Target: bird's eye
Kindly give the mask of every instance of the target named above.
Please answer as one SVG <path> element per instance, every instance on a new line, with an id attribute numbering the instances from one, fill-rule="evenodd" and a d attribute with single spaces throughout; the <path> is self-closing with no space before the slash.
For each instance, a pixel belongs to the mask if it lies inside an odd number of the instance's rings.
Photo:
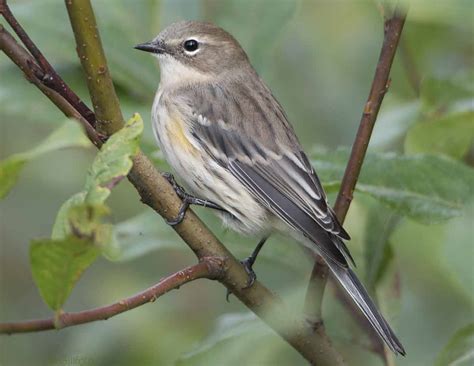
<path id="1" fill-rule="evenodd" d="M 184 42 L 184 49 L 189 52 L 193 52 L 197 50 L 199 46 L 199 42 L 193 39 L 189 39 Z"/>

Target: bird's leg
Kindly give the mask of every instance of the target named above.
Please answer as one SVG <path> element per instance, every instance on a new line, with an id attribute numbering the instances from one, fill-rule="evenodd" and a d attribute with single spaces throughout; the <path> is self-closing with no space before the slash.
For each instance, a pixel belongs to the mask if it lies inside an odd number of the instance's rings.
<path id="1" fill-rule="evenodd" d="M 191 204 L 210 208 L 222 211 L 227 212 L 224 208 L 211 201 L 199 198 L 191 195 L 186 192 L 184 188 L 177 183 L 174 177 L 171 173 L 163 173 L 163 177 L 171 184 L 176 193 L 182 200 L 182 204 L 179 210 L 178 214 L 176 218 L 171 220 L 167 220 L 167 223 L 172 226 L 174 226 L 182 222 L 183 219 L 187 210 Z"/>
<path id="2" fill-rule="evenodd" d="M 268 238 L 269 237 L 265 237 L 263 238 L 262 238 L 253 251 L 250 256 L 241 261 L 241 263 L 244 267 L 249 277 L 247 284 L 245 288 L 248 288 L 252 286 L 256 279 L 256 275 L 252 268 L 255 262 L 260 251 Z"/>
<path id="3" fill-rule="evenodd" d="M 268 236 L 263 238 L 262 238 L 253 251 L 250 256 L 239 262 L 244 266 L 244 267 L 248 275 L 248 280 L 246 285 L 244 289 L 250 288 L 254 283 L 256 279 L 257 278 L 255 273 L 252 268 L 260 251 L 268 238 Z M 233 293 L 229 290 L 227 290 L 226 298 L 228 302 L 228 300 L 229 296 Z"/>

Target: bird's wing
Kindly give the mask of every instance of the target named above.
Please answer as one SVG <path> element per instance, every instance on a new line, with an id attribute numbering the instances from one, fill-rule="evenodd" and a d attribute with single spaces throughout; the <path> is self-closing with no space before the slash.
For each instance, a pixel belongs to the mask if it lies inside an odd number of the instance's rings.
<path id="1" fill-rule="evenodd" d="M 280 106 L 270 94 L 261 93 L 262 98 L 251 98 L 252 93 L 232 88 L 232 93 L 220 87 L 210 85 L 197 89 L 188 89 L 188 96 L 182 103 L 182 108 L 188 108 L 185 114 L 193 116 L 189 122 L 192 136 L 197 144 L 229 171 L 266 207 L 290 226 L 302 233 L 318 245 L 322 253 L 339 263 L 347 266 L 346 258 L 352 259 L 347 248 L 341 239 L 349 239 L 349 236 L 339 223 L 328 203 L 321 184 L 296 138 Z"/>
<path id="2" fill-rule="evenodd" d="M 212 86 L 189 89 L 187 97 L 178 101 L 181 108 L 187 108 L 184 112 L 191 116 L 188 122 L 195 143 L 212 156 L 219 164 L 230 172 L 264 205 L 277 216 L 314 242 L 335 276 L 369 321 L 380 336 L 395 353 L 405 354 L 403 347 L 352 270 L 348 266 L 347 259 L 352 260 L 348 250 L 343 241 L 348 235 L 341 226 L 328 204 L 320 182 L 300 146 L 281 108 L 264 85 L 260 83 L 252 85 L 253 89 L 236 90 L 237 85 L 228 90 Z M 257 97 L 249 97 L 257 93 Z"/>

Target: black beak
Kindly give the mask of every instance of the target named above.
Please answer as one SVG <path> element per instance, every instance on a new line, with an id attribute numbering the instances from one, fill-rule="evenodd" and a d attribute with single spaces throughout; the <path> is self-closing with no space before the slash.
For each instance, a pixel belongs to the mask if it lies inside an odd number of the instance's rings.
<path id="1" fill-rule="evenodd" d="M 164 44 L 162 42 L 156 41 L 151 41 L 143 43 L 142 43 L 135 46 L 134 48 L 140 50 L 147 52 L 158 54 L 161 54 L 165 52 Z"/>

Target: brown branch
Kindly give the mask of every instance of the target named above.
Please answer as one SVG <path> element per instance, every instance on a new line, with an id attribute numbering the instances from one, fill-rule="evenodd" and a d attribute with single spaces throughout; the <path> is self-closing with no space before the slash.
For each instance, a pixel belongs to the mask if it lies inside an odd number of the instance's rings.
<path id="1" fill-rule="evenodd" d="M 364 160 L 371 136 L 381 104 L 390 84 L 389 76 L 391 68 L 406 18 L 406 12 L 397 7 L 390 18 L 384 18 L 384 39 L 368 98 L 366 102 L 352 149 L 337 198 L 334 206 L 334 210 L 339 221 L 343 223 L 353 198 L 353 194 Z M 318 259 L 315 264 L 309 282 L 305 304 L 305 313 L 309 320 L 316 327 L 322 324 L 321 308 L 322 296 L 314 296 L 311 292 L 316 290 L 319 294 L 323 294 L 329 269 L 322 259 Z M 381 342 L 366 321 L 363 326 L 369 334 L 375 336 L 377 344 Z M 352 307 L 352 311 L 355 317 L 359 319 L 358 310 Z"/>
<path id="2" fill-rule="evenodd" d="M 100 320 L 104 320 L 148 303 L 153 302 L 158 298 L 170 291 L 195 280 L 205 278 L 213 280 L 221 278 L 224 274 L 225 260 L 220 258 L 210 257 L 203 259 L 197 264 L 186 268 L 163 279 L 153 286 L 134 295 L 109 305 L 78 312 L 63 312 L 53 318 L 31 320 L 25 321 L 5 323 L 0 323 L 0 334 L 7 334 L 33 332 L 55 329 L 61 329 L 66 327 L 88 323 Z"/>
<path id="3" fill-rule="evenodd" d="M 76 42 L 76 49 L 84 71 L 97 122 L 96 128 L 98 132 L 106 136 L 110 135 L 122 128 L 124 124 L 124 120 L 120 107 L 119 101 L 114 88 L 113 82 L 108 69 L 106 57 L 103 49 L 94 14 L 91 4 L 89 0 L 66 0 L 65 2 Z"/>
<path id="4" fill-rule="evenodd" d="M 35 60 L 22 46 L 18 44 L 11 34 L 0 24 L 0 48 L 24 73 L 27 79 L 41 90 L 67 117 L 76 119 L 81 124 L 90 140 L 99 148 L 102 144 L 102 139 L 93 127 L 78 110 L 73 107 L 63 96 L 47 86 L 42 81 L 44 73 Z"/>
<path id="5" fill-rule="evenodd" d="M 65 99 L 93 126 L 95 126 L 95 118 L 94 114 L 87 106 L 69 87 L 57 73 L 52 66 L 43 55 L 19 23 L 12 13 L 8 5 L 6 0 L 0 0 L 0 13 L 7 21 L 17 35 L 36 61 L 40 69 L 42 70 L 41 77 L 38 77 L 44 85 L 52 89 L 61 95 Z"/>
<path id="6" fill-rule="evenodd" d="M 334 209 L 339 220 L 343 223 L 353 197 L 353 192 L 359 176 L 378 113 L 385 95 L 389 87 L 389 77 L 390 71 L 406 18 L 406 12 L 396 8 L 392 17 L 388 19 L 384 22 L 384 40 L 372 84 L 368 99 L 365 105 L 360 123 L 341 185 Z"/>
<path id="7" fill-rule="evenodd" d="M 175 227 L 176 231 L 199 258 L 208 257 L 217 257 L 226 258 L 226 265 L 225 276 L 219 281 L 225 286 L 242 302 L 272 328 L 312 364 L 325 365 L 339 365 L 343 363 L 341 356 L 334 350 L 324 332 L 313 332 L 302 317 L 297 315 L 283 304 L 280 299 L 262 285 L 259 281 L 255 282 L 251 288 L 246 289 L 247 279 L 247 274 L 242 266 L 192 211 L 188 210 L 184 221 Z M 167 219 L 174 218 L 178 212 L 181 202 L 168 182 L 156 169 L 150 161 L 140 151 L 134 159 L 134 165 L 128 177 L 139 193 L 143 202 Z M 29 63 L 22 63 L 14 58 L 19 53 L 10 51 L 10 47 L 16 48 L 21 46 L 16 43 L 4 42 L 2 48 L 12 59 L 28 75 L 32 70 L 24 70 L 30 67 Z M 71 104 L 60 107 L 65 113 L 78 112 Z M 50 90 L 35 82 L 34 84 L 49 97 Z M 91 95 L 96 93 L 97 84 L 89 83 Z M 101 46 L 99 42 L 91 42 L 88 47 L 95 49 Z M 80 122 L 87 128 L 84 117 Z M 59 106 L 59 101 L 49 98 Z M 78 32 L 82 31 L 80 27 L 75 28 Z M 61 102 L 68 104 L 63 98 Z M 111 103 L 108 108 L 115 104 Z"/>

